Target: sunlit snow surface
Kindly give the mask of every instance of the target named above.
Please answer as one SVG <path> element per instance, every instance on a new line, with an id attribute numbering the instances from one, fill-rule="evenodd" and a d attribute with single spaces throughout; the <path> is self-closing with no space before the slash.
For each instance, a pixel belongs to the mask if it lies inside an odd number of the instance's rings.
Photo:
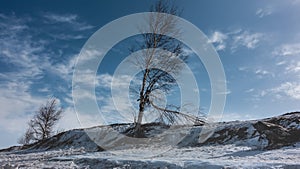
<path id="1" fill-rule="evenodd" d="M 0 166 L 10 168 L 92 168 L 165 168 L 197 168 L 201 167 L 216 168 L 230 167 L 231 168 L 283 168 L 300 168 L 300 145 L 299 143 L 294 146 L 286 147 L 280 149 L 267 151 L 253 150 L 249 147 L 232 145 L 221 145 L 207 146 L 188 148 L 177 148 L 169 149 L 169 147 L 161 148 L 157 148 L 151 147 L 119 151 L 86 153 L 83 149 L 74 149 L 55 151 L 40 152 L 23 154 L 1 153 L 0 156 Z M 160 154 L 153 157 L 139 158 L 139 154 L 153 154 L 151 153 Z M 169 150 L 166 152 L 163 150 Z"/>
<path id="2" fill-rule="evenodd" d="M 211 124 L 216 125 L 214 133 L 205 143 L 197 143 L 202 126 L 182 127 L 167 130 L 158 125 L 148 125 L 146 135 L 150 137 L 161 132 L 163 136 L 173 136 L 187 132 L 183 140 L 177 145 L 172 144 L 161 146 L 161 144 L 154 144 L 150 141 L 138 146 L 132 145 L 129 148 L 125 146 L 121 149 L 110 149 L 104 152 L 98 145 L 94 143 L 95 138 L 89 138 L 83 129 L 77 129 L 71 130 L 61 133 L 46 140 L 30 145 L 26 148 L 20 147 L 14 147 L 0 151 L 0 169 L 21 168 L 124 168 L 139 168 L 148 169 L 159 168 L 163 169 L 192 168 L 271 168 L 300 169 L 300 112 L 294 112 L 275 117 L 260 120 L 224 122 Z M 130 127 L 130 125 L 119 124 L 112 127 L 117 131 L 124 132 L 124 128 Z M 114 137 L 108 137 L 107 141 L 103 135 L 98 133 L 94 134 L 106 142 L 117 139 Z M 100 126 L 87 129 L 93 131 L 96 129 L 100 131 L 107 129 L 107 126 Z"/>

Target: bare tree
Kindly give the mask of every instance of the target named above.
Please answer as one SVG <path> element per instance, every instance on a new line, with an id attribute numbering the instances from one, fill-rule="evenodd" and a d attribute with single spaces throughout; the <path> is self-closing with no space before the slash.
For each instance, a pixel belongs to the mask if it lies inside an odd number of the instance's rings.
<path id="1" fill-rule="evenodd" d="M 62 109 L 58 107 L 58 100 L 53 97 L 49 99 L 45 105 L 42 105 L 29 122 L 28 124 L 28 128 L 23 136 L 17 141 L 21 144 L 27 144 L 38 141 L 43 140 L 52 136 L 54 127 L 55 125 L 62 116 Z"/>
<path id="2" fill-rule="evenodd" d="M 18 143 L 21 144 L 25 145 L 30 144 L 33 140 L 34 136 L 33 138 L 33 133 L 31 128 L 29 128 L 31 127 L 27 128 L 26 132 L 23 134 L 25 135 L 23 135 L 18 139 Z"/>
<path id="3" fill-rule="evenodd" d="M 142 40 L 139 41 L 130 49 L 132 53 L 137 50 L 144 49 L 142 55 L 136 56 L 134 61 L 131 61 L 142 70 L 139 77 L 141 81 L 139 85 L 134 87 L 133 91 L 135 91 L 138 96 L 138 102 L 139 110 L 136 123 L 135 121 L 135 137 L 141 137 L 143 133 L 141 126 L 145 110 L 149 106 L 160 113 L 160 117 L 172 123 L 181 118 L 193 121 L 195 117 L 178 111 L 178 107 L 174 106 L 168 106 L 168 108 L 155 105 L 155 101 L 160 99 L 155 93 L 156 90 L 162 91 L 167 93 L 173 87 L 177 84 L 173 76 L 179 74 L 183 68 L 183 65 L 187 58 L 182 49 L 183 47 L 182 43 L 174 38 L 180 37 L 180 30 L 178 27 L 176 17 L 170 16 L 173 15 L 178 15 L 180 11 L 173 5 L 166 1 L 157 1 L 157 4 L 151 8 L 151 12 L 156 12 L 151 14 L 147 21 L 147 28 L 150 28 L 150 33 L 142 29 L 141 30 Z M 162 14 L 164 13 L 171 14 L 171 15 Z"/>

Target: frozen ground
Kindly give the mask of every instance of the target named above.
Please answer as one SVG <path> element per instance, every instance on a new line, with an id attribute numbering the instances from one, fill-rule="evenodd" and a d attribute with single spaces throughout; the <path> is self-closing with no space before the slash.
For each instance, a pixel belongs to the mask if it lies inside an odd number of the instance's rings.
<path id="1" fill-rule="evenodd" d="M 107 151 L 87 153 L 82 149 L 74 149 L 40 152 L 24 153 L 20 154 L 16 153 L 0 153 L 0 164 L 1 168 L 204 168 L 262 168 L 300 168 L 300 143 L 298 143 L 294 146 L 284 147 L 280 149 L 264 151 L 260 150 L 252 150 L 252 148 L 244 146 L 228 145 L 218 145 L 187 148 L 169 148 L 171 147 L 159 148 L 151 147 L 135 149 L 114 151 L 106 152 Z"/>
<path id="2" fill-rule="evenodd" d="M 146 169 L 159 168 L 168 169 L 187 168 L 272 168 L 300 169 L 300 112 L 292 112 L 280 116 L 259 120 L 226 122 L 210 124 L 216 127 L 212 135 L 204 142 L 200 142 L 199 140 L 203 126 L 193 126 L 168 128 L 157 124 L 148 124 L 144 126 L 147 138 L 145 142 L 138 142 L 143 139 L 133 140 L 129 140 L 120 133 L 127 134 L 131 132 L 130 128 L 131 124 L 117 124 L 110 126 L 98 126 L 86 129 L 76 129 L 60 133 L 48 139 L 29 145 L 22 147 L 13 147 L 0 151 L 0 169 L 21 168 L 127 168 L 141 168 Z M 113 151 L 103 151 L 103 146 L 98 146 L 95 142 L 108 147 L 114 147 Z M 180 142 L 172 143 L 177 137 L 181 138 L 183 136 Z M 158 139 L 151 139 L 159 133 Z M 86 133 L 93 134 L 88 136 Z M 115 134 L 111 134 L 113 130 Z"/>

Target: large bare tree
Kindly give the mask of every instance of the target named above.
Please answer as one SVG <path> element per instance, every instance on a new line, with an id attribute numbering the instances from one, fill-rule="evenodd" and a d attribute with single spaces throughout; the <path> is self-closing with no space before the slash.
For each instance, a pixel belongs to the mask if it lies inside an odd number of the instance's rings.
<path id="1" fill-rule="evenodd" d="M 155 104 L 160 98 L 155 91 L 159 91 L 168 93 L 172 87 L 176 86 L 176 81 L 173 76 L 179 74 L 182 70 L 187 57 L 183 51 L 183 44 L 175 38 L 180 37 L 180 30 L 177 24 L 177 18 L 172 16 L 173 15 L 179 15 L 179 9 L 173 5 L 168 1 L 164 1 L 160 0 L 151 9 L 152 14 L 147 18 L 147 25 L 144 26 L 151 29 L 152 34 L 140 27 L 142 39 L 137 42 L 131 49 L 132 52 L 143 49 L 141 55 L 135 57 L 134 64 L 139 67 L 142 71 L 139 75 L 141 82 L 135 91 L 138 95 L 138 104 L 139 110 L 137 118 L 135 122 L 135 137 L 142 137 L 143 132 L 141 126 L 145 110 L 149 107 L 160 113 L 160 117 L 165 119 L 169 122 L 173 123 L 181 117 L 191 120 L 196 120 L 193 116 L 179 112 L 177 106 L 171 106 L 161 107 Z M 166 13 L 171 15 L 165 15 L 161 13 Z M 171 36 L 164 36 L 169 35 Z"/>
<path id="2" fill-rule="evenodd" d="M 38 141 L 43 140 L 52 136 L 54 127 L 55 125 L 62 116 L 62 109 L 58 107 L 58 100 L 53 97 L 49 99 L 45 105 L 42 105 L 29 122 L 28 127 L 24 135 L 20 138 L 18 142 L 21 144 L 27 144 Z"/>

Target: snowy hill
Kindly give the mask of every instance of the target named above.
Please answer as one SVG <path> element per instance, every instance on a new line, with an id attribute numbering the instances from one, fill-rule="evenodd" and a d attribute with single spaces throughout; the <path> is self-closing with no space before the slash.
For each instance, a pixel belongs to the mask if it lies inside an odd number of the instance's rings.
<path id="1" fill-rule="evenodd" d="M 214 135 L 208 139 L 205 143 L 201 144 L 193 144 L 196 146 L 207 144 L 232 144 L 250 146 L 257 148 L 264 149 L 273 149 L 280 148 L 284 146 L 290 146 L 297 142 L 300 142 L 300 112 L 292 112 L 279 116 L 265 119 L 261 120 L 257 120 L 241 122 L 236 122 L 220 123 L 215 131 Z"/>
<path id="2" fill-rule="evenodd" d="M 195 147 L 205 145 L 222 144 L 220 145 L 228 144 L 232 144 L 248 146 L 259 149 L 274 149 L 292 145 L 297 142 L 300 142 L 300 112 L 292 112 L 294 113 L 289 113 L 279 116 L 260 120 L 244 121 L 224 122 L 212 124 L 212 125 L 216 125 L 215 131 L 213 135 L 203 143 L 198 143 L 199 135 L 203 126 L 194 126 L 188 127 L 188 133 L 178 145 L 180 147 L 188 147 L 190 146 Z M 48 139 L 29 146 L 24 149 L 29 150 L 54 150 L 74 148 L 83 148 L 87 151 L 102 151 L 103 149 L 93 142 L 86 133 L 84 129 L 75 129 L 69 131 L 63 132 Z M 160 133 L 164 134 L 164 130 L 168 130 L 168 126 L 162 125 L 158 123 L 152 123 L 143 125 L 146 137 L 151 137 Z M 134 128 L 132 124 L 115 124 L 110 126 L 118 132 L 131 136 Z M 165 134 L 173 134 L 182 132 L 182 127 L 178 127 Z M 106 129 L 106 126 L 97 126 L 86 130 L 92 130 L 96 128 Z"/>
<path id="3" fill-rule="evenodd" d="M 293 112 L 279 116 L 260 120 L 224 122 L 209 124 L 215 127 L 214 133 L 204 142 L 199 143 L 199 136 L 203 126 L 181 126 L 173 127 L 162 125 L 158 123 L 145 124 L 143 127 L 145 131 L 145 137 L 162 136 L 171 140 L 171 136 L 185 134 L 182 140 L 176 145 L 155 146 L 154 142 L 149 142 L 141 147 L 134 147 L 115 150 L 104 151 L 103 147 L 98 146 L 94 141 L 104 139 L 106 144 L 113 140 L 119 139 L 118 141 L 123 142 L 122 138 L 106 134 L 111 132 L 108 128 L 128 136 L 132 135 L 133 128 L 133 124 L 116 124 L 108 126 L 100 126 L 87 129 L 75 129 L 61 133 L 43 141 L 30 145 L 22 147 L 14 147 L 4 150 L 0 154 L 0 166 L 26 168 L 54 167 L 59 168 L 80 168 L 88 166 L 91 168 L 165 168 L 197 168 L 201 167 L 216 168 L 229 167 L 236 168 L 240 167 L 247 168 L 259 167 L 270 168 L 276 168 L 280 167 L 289 168 L 300 168 L 300 112 Z M 98 130 L 103 134 L 91 139 L 86 132 Z"/>

